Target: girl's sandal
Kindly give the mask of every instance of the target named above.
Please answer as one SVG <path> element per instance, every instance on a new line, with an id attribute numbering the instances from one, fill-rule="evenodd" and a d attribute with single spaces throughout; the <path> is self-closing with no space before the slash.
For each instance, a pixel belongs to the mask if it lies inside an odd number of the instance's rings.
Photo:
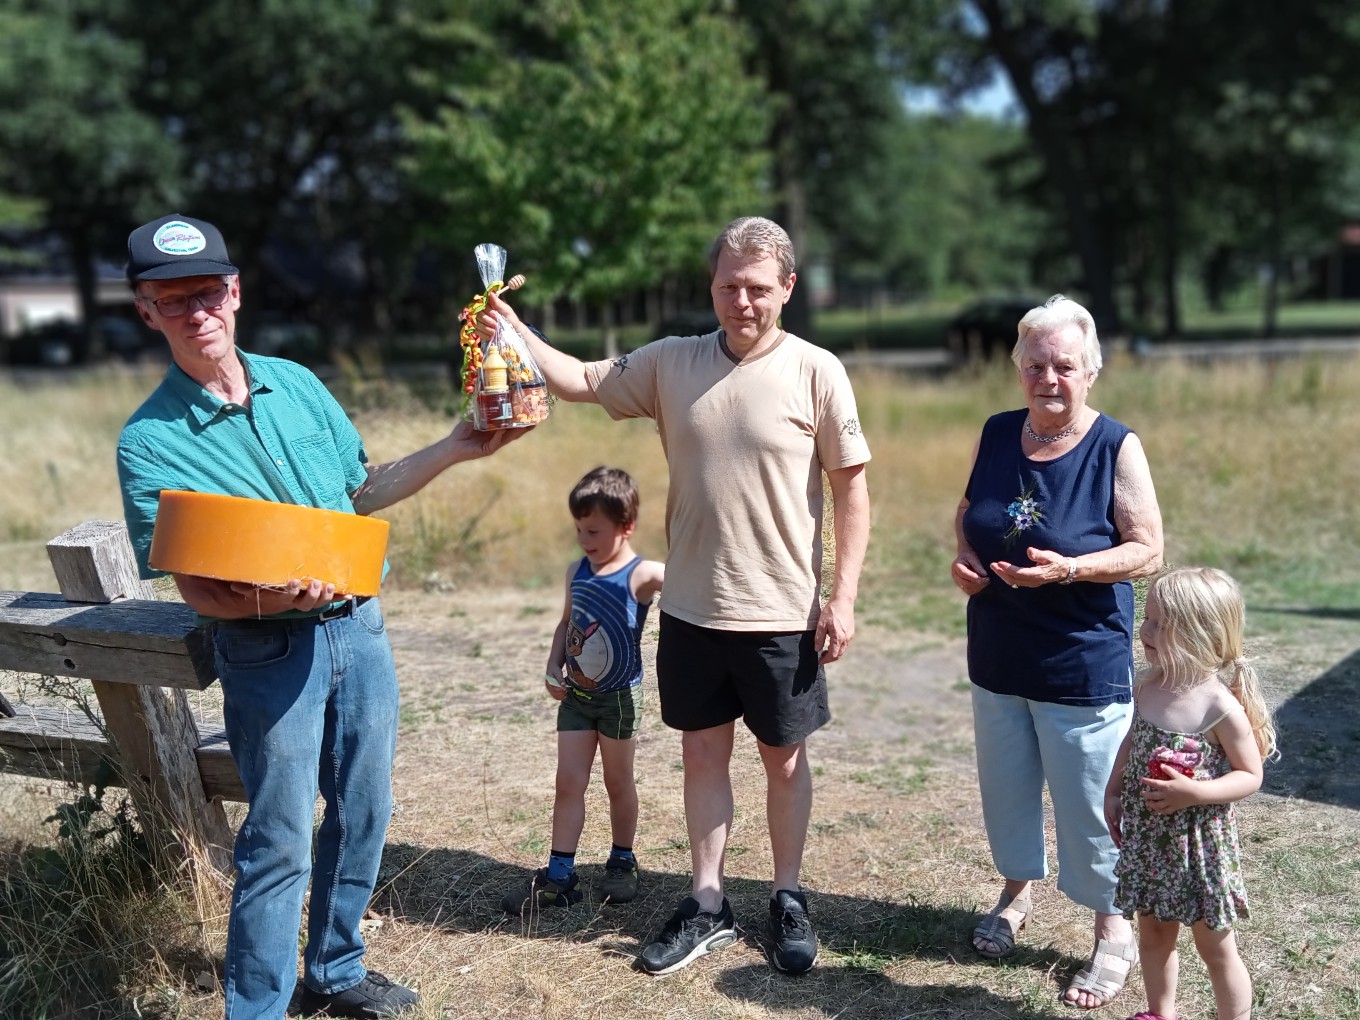
<path id="1" fill-rule="evenodd" d="M 1178 1020 L 1178 1017 L 1167 1017 L 1147 1011 L 1140 1012 L 1125 1019 L 1128 1020 Z"/>
<path id="2" fill-rule="evenodd" d="M 1135 942 L 1121 943 L 1099 938 L 1095 952 L 1089 962 L 1083 966 L 1059 997 L 1061 1002 L 1070 1007 L 1087 1010 L 1101 1008 L 1113 1000 L 1122 990 L 1138 959 L 1138 950 Z M 1097 1003 L 1086 1005 L 1067 999 L 1067 993 L 1074 990 L 1083 991 L 1100 999 Z M 1122 961 L 1125 965 L 1122 969 L 1114 961 Z"/>
<path id="3" fill-rule="evenodd" d="M 1014 951 L 1016 935 L 1024 929 L 1032 912 L 1031 898 L 1027 890 L 1023 898 L 1015 898 L 1003 892 L 996 907 L 984 917 L 974 930 L 972 944 L 975 952 L 987 959 L 1002 959 Z M 1022 916 L 1018 926 L 1013 926 L 1011 920 L 1001 915 L 1006 908 L 1020 912 Z M 995 951 L 985 949 L 977 945 L 978 940 L 989 942 L 998 947 Z"/>

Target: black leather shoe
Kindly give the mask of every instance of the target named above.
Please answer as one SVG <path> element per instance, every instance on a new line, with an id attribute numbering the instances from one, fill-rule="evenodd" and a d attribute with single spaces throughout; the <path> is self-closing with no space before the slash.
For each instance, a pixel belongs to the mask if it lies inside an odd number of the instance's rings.
<path id="1" fill-rule="evenodd" d="M 336 993 L 324 994 L 303 986 L 298 1005 L 300 1015 L 353 1018 L 360 1020 L 382 1020 L 413 1010 L 419 1002 L 419 995 L 411 989 L 391 981 L 382 974 L 370 970 L 357 985 Z"/>
<path id="2" fill-rule="evenodd" d="M 806 897 L 801 891 L 779 890 L 770 902 L 770 932 L 773 942 L 772 960 L 776 968 L 790 974 L 804 973 L 812 967 L 818 952 L 817 938 L 808 915 Z"/>

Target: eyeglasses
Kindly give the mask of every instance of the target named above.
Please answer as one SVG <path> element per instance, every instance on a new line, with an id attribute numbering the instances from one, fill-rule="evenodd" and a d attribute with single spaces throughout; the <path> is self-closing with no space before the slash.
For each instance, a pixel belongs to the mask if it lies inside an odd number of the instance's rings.
<path id="1" fill-rule="evenodd" d="M 221 306 L 225 301 L 230 287 L 224 283 L 219 283 L 191 294 L 166 296 L 158 299 L 143 298 L 155 306 L 162 315 L 168 317 L 177 317 L 188 313 L 192 308 L 215 309 Z"/>

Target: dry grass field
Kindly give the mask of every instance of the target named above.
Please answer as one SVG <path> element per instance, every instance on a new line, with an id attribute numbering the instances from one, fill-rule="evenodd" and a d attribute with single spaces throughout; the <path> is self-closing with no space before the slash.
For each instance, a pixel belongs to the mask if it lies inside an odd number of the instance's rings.
<path id="1" fill-rule="evenodd" d="M 369 937 L 371 966 L 421 987 L 424 1019 L 464 1017 L 569 1018 L 1036 1018 L 1080 1015 L 1055 999 L 1089 950 L 1089 921 L 1045 882 L 1017 953 L 1000 965 L 976 958 L 966 936 L 997 893 L 978 808 L 962 638 L 962 598 L 948 583 L 953 513 L 982 418 L 1019 400 L 1013 377 L 1001 371 L 935 381 L 864 375 L 855 381 L 871 446 L 874 531 L 854 646 L 830 671 L 834 721 L 809 743 L 817 793 L 803 876 L 824 948 L 816 970 L 796 980 L 775 974 L 763 956 L 769 861 L 759 763 L 749 737 L 739 739 L 728 892 L 744 935 L 737 945 L 659 981 L 634 970 L 631 959 L 688 888 L 678 738 L 659 723 L 651 681 L 638 761 L 644 894 L 631 906 L 602 906 L 596 895 L 561 915 L 524 923 L 499 912 L 500 894 L 546 855 L 552 797 L 554 707 L 538 680 L 560 604 L 560 572 L 574 550 L 564 494 L 595 463 L 617 463 L 639 476 L 645 501 L 637 549 L 660 557 L 666 471 L 649 422 L 609 423 L 598 409 L 559 405 L 549 422 L 496 458 L 456 469 L 393 512 L 392 579 L 384 603 L 404 691 L 394 817 Z M 1263 1019 L 1360 1020 L 1360 779 L 1353 770 L 1360 741 L 1360 455 L 1360 362 L 1304 362 L 1195 368 L 1111 362 L 1092 393 L 1092 403 L 1136 428 L 1146 442 L 1166 521 L 1170 562 L 1211 562 L 1237 574 L 1248 590 L 1252 653 L 1273 688 L 1285 758 L 1267 769 L 1266 788 L 1240 810 L 1252 917 L 1238 932 Z M 70 914 L 35 918 L 34 865 L 60 843 L 49 815 L 78 794 L 49 783 L 0 778 L 0 1016 L 214 1018 L 222 1014 L 214 982 L 226 925 L 222 897 L 121 884 L 101 871 L 80 901 L 52 899 Z M 111 453 L 118 426 L 155 380 L 141 374 L 109 374 L 17 386 L 0 377 L 0 588 L 50 590 L 43 542 L 83 519 L 120 517 Z M 429 442 L 450 424 L 397 387 L 351 380 L 343 393 L 376 461 Z M 585 880 L 598 878 L 608 846 L 606 799 L 594 782 L 579 859 Z M 1209 1020 L 1214 1012 L 1203 967 L 1183 940 L 1181 1016 Z M 1144 1005 L 1138 980 L 1095 1018 L 1124 1018 Z M 36 973 L 55 974 L 64 994 L 16 999 Z M 0 673 L 0 692 L 41 698 L 39 679 Z M 205 716 L 216 711 L 214 690 L 195 696 Z"/>

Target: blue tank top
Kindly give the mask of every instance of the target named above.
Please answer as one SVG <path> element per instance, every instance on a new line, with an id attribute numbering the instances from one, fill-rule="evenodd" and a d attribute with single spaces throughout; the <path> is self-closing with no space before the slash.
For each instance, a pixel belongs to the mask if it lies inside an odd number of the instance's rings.
<path id="1" fill-rule="evenodd" d="M 989 565 L 996 561 L 1033 566 L 1025 551 L 1031 546 L 1073 556 L 1110 548 L 1122 542 L 1114 521 L 1114 470 L 1120 447 L 1131 430 L 1102 413 L 1075 448 L 1050 462 L 1032 461 L 1021 452 L 1021 431 L 1028 411 L 1023 409 L 995 414 L 983 427 L 975 465 L 965 494 L 969 504 L 962 521 L 964 536 L 987 568 L 992 584 L 968 600 L 967 614 L 969 675 L 972 682 L 991 692 L 1051 703 L 1094 706 L 1130 702 L 1132 689 L 1134 596 L 1131 583 L 1080 582 L 1014 589 L 996 577 Z"/>
<path id="2" fill-rule="evenodd" d="M 637 556 L 625 566 L 609 574 L 593 574 L 588 558 L 583 556 L 571 581 L 571 608 L 566 641 L 567 683 L 582 691 L 603 692 L 638 685 L 642 682 L 641 634 L 648 607 L 638 603 L 631 590 L 631 576 L 642 559 Z"/>

